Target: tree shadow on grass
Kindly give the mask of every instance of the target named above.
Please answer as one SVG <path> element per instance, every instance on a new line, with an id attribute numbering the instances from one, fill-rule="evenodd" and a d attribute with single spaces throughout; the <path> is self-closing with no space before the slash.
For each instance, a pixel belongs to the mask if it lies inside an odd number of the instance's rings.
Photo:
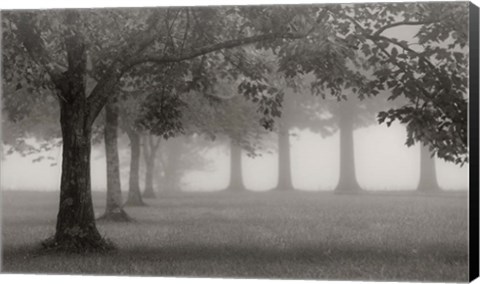
<path id="1" fill-rule="evenodd" d="M 36 248 L 30 246 L 3 250 L 3 272 L 23 272 L 72 273 L 71 267 L 69 271 L 33 271 L 18 270 L 16 263 L 24 261 L 40 261 L 71 262 L 75 265 L 89 258 L 104 258 L 105 265 L 78 266 L 77 270 L 73 270 L 73 274 L 118 274 L 118 269 L 122 269 L 122 274 L 158 276 L 181 276 L 267 278 L 309 279 L 400 280 L 466 281 L 468 269 L 468 248 L 448 246 L 444 244 L 434 244 L 415 250 L 406 250 L 402 248 L 371 246 L 363 246 L 351 244 L 338 244 L 334 246 L 324 243 L 309 245 L 301 244 L 287 248 L 277 247 L 265 247 L 261 245 L 217 244 L 202 244 L 200 240 L 198 244 L 160 244 L 156 247 L 136 246 L 121 248 L 111 253 L 97 254 L 72 255 L 57 253 L 36 253 Z M 455 268 L 456 273 L 441 271 L 452 266 Z"/>

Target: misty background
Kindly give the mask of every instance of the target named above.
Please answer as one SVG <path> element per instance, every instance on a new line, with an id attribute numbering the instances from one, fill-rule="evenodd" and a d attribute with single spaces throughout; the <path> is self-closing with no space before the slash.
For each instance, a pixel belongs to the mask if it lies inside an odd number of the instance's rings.
<path id="1" fill-rule="evenodd" d="M 376 125 L 354 130 L 355 163 L 357 179 L 361 187 L 367 190 L 414 190 L 420 180 L 420 147 L 417 145 L 410 147 L 404 145 L 406 134 L 404 127 L 394 123 L 391 127 Z M 291 149 L 291 164 L 293 184 L 296 189 L 313 191 L 318 190 L 332 190 L 338 182 L 339 174 L 339 144 L 338 133 L 326 138 L 307 130 L 297 130 L 290 139 Z M 61 163 L 61 147 L 43 154 L 23 157 L 17 153 L 5 156 L 1 168 L 1 185 L 4 190 L 36 190 L 57 191 L 60 183 Z M 199 154 L 209 165 L 195 169 L 188 169 L 182 177 L 181 189 L 188 191 L 199 191 L 220 190 L 226 187 L 229 181 L 229 151 L 228 143 L 221 144 L 207 141 L 211 145 Z M 276 148 L 271 151 L 264 151 L 261 156 L 251 158 L 244 152 L 242 156 L 242 166 L 244 181 L 246 188 L 253 191 L 269 190 L 277 185 L 278 172 Z M 468 164 L 462 167 L 436 158 L 435 163 L 438 183 L 443 190 L 468 190 Z M 96 191 L 104 191 L 106 184 L 106 163 L 104 155 L 104 143 L 93 146 L 92 155 L 92 189 Z M 129 151 L 127 147 L 120 150 L 120 156 L 122 185 L 127 185 L 128 177 Z M 48 156 L 55 159 L 31 162 L 40 155 Z M 161 190 L 161 185 L 156 186 Z M 270 135 L 276 136 L 275 132 Z"/>

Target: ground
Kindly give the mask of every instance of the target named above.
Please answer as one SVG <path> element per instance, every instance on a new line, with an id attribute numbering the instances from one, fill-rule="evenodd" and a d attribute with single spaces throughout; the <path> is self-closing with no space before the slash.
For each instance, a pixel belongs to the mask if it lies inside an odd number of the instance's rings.
<path id="1" fill-rule="evenodd" d="M 118 251 L 106 254 L 68 255 L 56 253 L 38 253 L 39 242 L 53 234 L 59 193 L 20 192 L 6 191 L 2 193 L 2 240 L 3 248 L 2 271 L 12 273 L 44 273 L 142 275 L 254 278 L 281 278 L 333 280 L 394 280 L 460 282 L 467 282 L 468 266 L 467 195 L 463 193 L 432 195 L 406 194 L 376 194 L 338 195 L 332 193 L 288 192 L 246 194 L 237 192 L 219 193 L 184 193 L 147 201 L 149 207 L 127 208 L 128 214 L 137 221 L 130 223 L 99 222 L 98 226 L 101 233 L 116 243 Z M 104 193 L 94 193 L 95 212 L 99 217 L 104 211 Z"/>

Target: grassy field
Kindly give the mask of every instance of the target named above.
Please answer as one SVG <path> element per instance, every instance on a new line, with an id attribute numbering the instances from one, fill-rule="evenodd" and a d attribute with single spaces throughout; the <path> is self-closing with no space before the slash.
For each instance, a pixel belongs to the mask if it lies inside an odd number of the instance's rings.
<path id="1" fill-rule="evenodd" d="M 362 280 L 395 280 L 461 282 L 467 281 L 468 266 L 467 199 L 466 194 L 444 194 L 437 196 L 427 196 L 407 194 L 383 194 L 337 195 L 330 193 L 295 192 L 291 193 L 188 193 L 148 201 L 149 207 L 126 209 L 136 221 L 131 223 L 98 223 L 99 230 L 118 245 L 118 251 L 108 254 L 69 255 L 38 252 L 39 242 L 52 235 L 56 216 L 58 193 L 20 192 L 4 192 L 2 196 L 2 242 L 3 248 L 2 271 L 11 273 L 90 274 L 235 277 L 246 278 L 272 278 Z M 94 199 L 97 216 L 103 213 L 104 193 L 95 193 Z"/>

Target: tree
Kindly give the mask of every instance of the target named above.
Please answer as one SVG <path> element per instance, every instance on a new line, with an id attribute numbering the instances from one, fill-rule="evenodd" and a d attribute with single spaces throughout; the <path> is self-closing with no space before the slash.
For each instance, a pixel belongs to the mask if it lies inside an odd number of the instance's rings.
<path id="1" fill-rule="evenodd" d="M 428 144 L 431 152 L 439 157 L 452 162 L 462 164 L 468 161 L 467 132 L 467 124 L 468 52 L 466 48 L 468 41 L 468 3 L 411 3 L 386 5 L 370 4 L 328 8 L 329 13 L 343 22 L 344 28 L 340 32 L 350 44 L 355 46 L 367 58 L 365 65 L 378 67 L 373 73 L 374 79 L 361 86 L 360 91 L 365 94 L 376 95 L 382 90 L 391 90 L 390 101 L 402 97 L 408 99 L 408 103 L 399 108 L 394 108 L 380 113 L 378 118 L 381 123 L 386 122 L 389 126 L 395 119 L 406 125 L 408 134 L 406 143 L 409 147 L 417 141 Z M 411 26 L 419 28 L 412 41 L 398 39 L 390 31 L 401 26 Z"/>
<path id="2" fill-rule="evenodd" d="M 151 135 L 146 135 L 143 139 L 143 149 L 145 164 L 145 187 L 143 197 L 148 198 L 154 198 L 156 197 L 153 184 L 153 176 L 155 172 L 155 164 L 157 149 L 159 148 L 162 138 L 160 137 L 155 138 Z"/>
<path id="3" fill-rule="evenodd" d="M 125 206 L 144 206 L 146 205 L 143 201 L 140 189 L 139 180 L 140 161 L 141 141 L 140 135 L 135 131 L 130 129 L 126 131 L 130 141 L 131 152 L 130 155 L 130 165 L 129 186 L 128 197 Z"/>
<path id="4" fill-rule="evenodd" d="M 221 110 L 217 109 L 215 120 L 219 127 L 216 135 L 225 135 L 228 137 L 230 149 L 230 178 L 229 183 L 226 189 L 232 191 L 242 191 L 246 190 L 243 180 L 242 165 L 242 152 L 244 151 L 251 157 L 255 157 L 263 147 L 261 139 L 266 133 L 259 123 L 260 118 L 254 107 L 252 102 L 246 101 L 245 98 L 239 95 L 235 92 L 229 92 L 233 94 L 231 98 L 222 102 L 220 106 Z"/>
<path id="5" fill-rule="evenodd" d="M 354 123 L 356 116 L 355 102 L 351 99 L 340 102 L 338 123 L 340 132 L 340 157 L 339 182 L 335 190 L 339 192 L 352 192 L 359 191 L 360 187 L 356 179 L 354 152 L 354 140 L 353 135 L 354 127 Z"/>
<path id="6" fill-rule="evenodd" d="M 143 151 L 145 163 L 145 182 L 144 197 L 149 198 L 155 198 L 155 193 L 153 187 L 153 175 L 155 171 L 155 156 L 162 140 L 166 140 L 170 138 L 183 133 L 184 128 L 182 118 L 182 114 L 184 111 L 184 102 L 181 93 L 188 87 L 182 77 L 190 66 L 187 64 L 172 64 L 162 68 L 157 68 L 156 72 L 151 72 L 156 75 L 144 76 L 141 77 L 148 82 L 155 82 L 153 91 L 148 92 L 140 105 L 140 109 L 136 115 L 134 122 L 139 130 L 146 133 L 143 140 Z"/>
<path id="7" fill-rule="evenodd" d="M 246 99 L 239 91 L 241 81 L 233 76 L 227 76 L 223 78 L 216 78 L 215 82 L 207 96 L 200 96 L 195 92 L 186 93 L 182 98 L 185 104 L 185 110 L 183 114 L 183 123 L 185 132 L 200 135 L 210 140 L 220 140 L 229 145 L 230 163 L 230 180 L 226 190 L 237 191 L 247 190 L 243 184 L 242 167 L 242 152 L 245 151 L 250 157 L 255 157 L 262 148 L 262 138 L 266 131 L 260 124 L 262 116 L 258 113 L 255 103 Z M 265 63 L 260 61 L 261 57 L 250 49 L 243 48 L 233 52 L 222 52 L 223 56 L 227 62 L 234 62 L 235 69 L 232 73 L 244 70 L 256 70 L 255 65 L 261 65 Z M 213 69 L 212 75 L 219 74 L 224 67 Z M 249 61 L 244 61 L 248 57 Z M 244 67 L 239 67 L 240 63 Z"/>
<path id="8" fill-rule="evenodd" d="M 467 41 L 467 25 L 468 10 L 465 4 L 442 3 L 428 4 L 411 4 L 386 4 L 334 5 L 325 7 L 324 11 L 329 15 L 328 19 L 335 27 L 337 40 L 344 42 L 343 48 L 348 47 L 344 52 L 357 54 L 353 56 L 345 56 L 342 66 L 350 66 L 346 72 L 343 68 L 336 72 L 338 65 L 329 61 L 311 60 L 308 45 L 293 51 L 286 44 L 280 53 L 294 55 L 282 57 L 280 68 L 287 76 L 292 77 L 299 73 L 314 73 L 316 78 L 311 88 L 325 97 L 327 91 L 343 100 L 348 98 L 341 91 L 350 87 L 360 100 L 388 92 L 388 100 L 406 99 L 408 102 L 378 113 L 378 121 L 389 126 L 396 119 L 407 126 L 407 145 L 411 146 L 416 142 L 427 144 L 430 151 L 435 155 L 446 160 L 461 164 L 468 162 L 467 147 L 467 87 L 468 53 L 466 49 Z M 351 140 L 351 135 L 343 131 L 346 136 L 342 140 L 347 152 L 343 152 L 342 164 L 345 168 L 340 172 L 350 172 L 349 177 L 354 175 L 353 158 L 347 160 L 347 156 L 353 157 L 353 146 L 348 146 L 345 139 Z M 397 39 L 393 29 L 407 26 L 418 28 L 418 33 L 411 39 Z M 359 188 L 356 181 L 349 180 L 337 188 Z M 330 65 L 333 71 L 331 75 L 324 75 L 324 65 Z M 346 112 L 346 116 L 342 119 L 345 126 L 349 120 L 350 112 Z M 327 59 L 342 54 L 337 52 Z"/>
<path id="9" fill-rule="evenodd" d="M 246 101 L 245 99 L 237 94 L 233 93 L 233 97 L 227 101 L 223 101 L 222 111 L 215 120 L 220 122 L 220 129 L 218 129 L 218 134 L 227 136 L 229 141 L 230 155 L 230 179 L 226 190 L 235 191 L 242 191 L 246 190 L 243 180 L 242 165 L 242 152 L 245 151 L 251 157 L 255 157 L 259 151 L 263 148 L 261 138 L 266 134 L 264 129 L 259 125 L 259 116 L 256 112 L 251 102 Z"/>
<path id="10" fill-rule="evenodd" d="M 123 90 L 120 90 L 121 93 L 119 97 L 119 110 L 121 113 L 120 128 L 126 133 L 130 143 L 129 187 L 128 192 L 128 196 L 124 206 L 146 206 L 142 198 L 140 187 L 140 169 L 141 147 L 141 139 L 140 130 L 135 122 L 140 111 L 142 102 L 145 98 L 145 93 L 140 91 L 136 92 L 132 92 Z"/>
<path id="11" fill-rule="evenodd" d="M 163 168 L 163 178 L 158 184 L 162 184 L 162 188 L 166 192 L 177 192 L 180 188 L 180 181 L 182 176 L 181 169 L 185 169 L 181 163 L 181 159 L 185 152 L 186 152 L 184 144 L 184 136 L 171 139 L 163 143 L 163 148 L 161 152 L 161 159 L 160 163 Z M 191 158 L 193 156 L 190 154 L 186 154 Z M 160 174 L 157 176 L 161 176 Z"/>
<path id="12" fill-rule="evenodd" d="M 105 128 L 104 133 L 107 175 L 107 187 L 106 206 L 105 213 L 99 218 L 103 220 L 124 221 L 130 221 L 130 218 L 124 210 L 123 205 L 120 178 L 120 165 L 118 151 L 117 133 L 118 131 L 118 104 L 117 106 L 111 97 L 105 108 Z"/>
<path id="13" fill-rule="evenodd" d="M 290 152 L 291 144 L 290 138 L 295 136 L 295 130 L 302 130 L 307 129 L 325 136 L 333 135 L 335 125 L 332 120 L 328 115 L 328 109 L 332 107 L 330 100 L 313 95 L 310 86 L 314 79 L 312 74 L 299 74 L 293 77 L 285 76 L 277 67 L 269 75 L 269 79 L 275 82 L 283 91 L 282 111 L 281 115 L 276 122 L 277 126 L 276 128 L 278 140 L 278 182 L 276 190 L 286 191 L 294 189 L 292 178 L 291 156 Z M 274 62 L 276 57 L 269 56 Z"/>

